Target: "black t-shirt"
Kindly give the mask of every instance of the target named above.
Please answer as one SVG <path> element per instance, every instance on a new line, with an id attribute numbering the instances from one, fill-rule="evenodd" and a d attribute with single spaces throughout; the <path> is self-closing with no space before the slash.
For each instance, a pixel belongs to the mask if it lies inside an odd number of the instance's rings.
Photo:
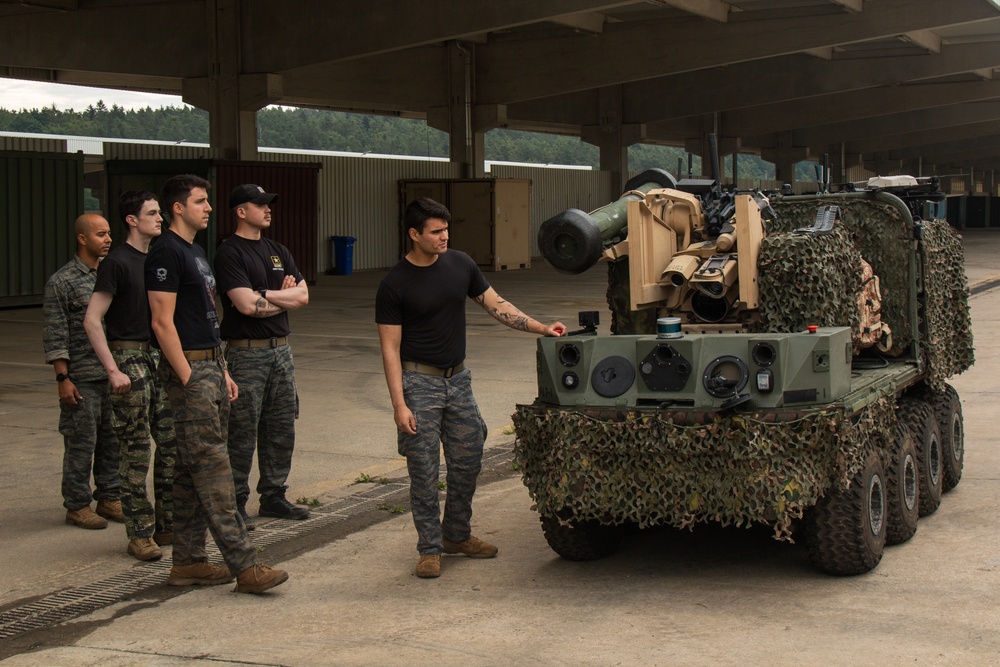
<path id="1" fill-rule="evenodd" d="M 379 286 L 376 302 L 376 320 L 377 324 L 402 325 L 401 359 L 446 368 L 452 367 L 464 361 L 466 349 L 465 326 L 465 298 L 476 298 L 491 288 L 476 263 L 464 252 L 449 249 L 428 267 L 416 266 L 404 258 L 388 273 Z"/>
<path id="2" fill-rule="evenodd" d="M 148 299 L 144 284 L 144 264 L 147 255 L 127 243 L 110 252 L 98 267 L 94 291 L 111 293 L 113 299 L 104 318 L 107 340 L 112 341 L 146 341 L 150 339 Z"/>
<path id="3" fill-rule="evenodd" d="M 209 349 L 220 345 L 218 320 L 215 301 L 215 280 L 203 249 L 197 245 L 189 243 L 174 232 L 168 230 L 152 246 L 145 263 L 145 286 L 147 291 L 172 292 L 177 294 L 174 322 L 183 350 Z"/>
<path id="4" fill-rule="evenodd" d="M 292 275 L 298 284 L 303 278 L 286 247 L 269 239 L 252 240 L 234 235 L 225 241 L 218 249 L 215 260 L 215 267 L 223 308 L 223 319 L 221 325 L 221 335 L 223 339 L 262 339 L 286 336 L 290 333 L 288 312 L 264 318 L 255 318 L 244 315 L 237 310 L 228 295 L 229 290 L 240 287 L 255 289 L 279 290 L 286 275 Z"/>

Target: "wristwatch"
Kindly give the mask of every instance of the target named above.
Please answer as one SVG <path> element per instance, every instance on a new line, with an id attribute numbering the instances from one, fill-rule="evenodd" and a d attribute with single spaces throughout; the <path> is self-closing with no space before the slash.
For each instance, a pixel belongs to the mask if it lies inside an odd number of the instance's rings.
<path id="1" fill-rule="evenodd" d="M 266 299 L 266 295 L 267 289 L 265 288 L 261 288 L 259 291 L 262 298 Z"/>
<path id="2" fill-rule="evenodd" d="M 62 382 L 66 380 L 71 380 L 72 378 L 70 374 L 68 373 L 57 373 L 56 378 L 57 382 Z"/>

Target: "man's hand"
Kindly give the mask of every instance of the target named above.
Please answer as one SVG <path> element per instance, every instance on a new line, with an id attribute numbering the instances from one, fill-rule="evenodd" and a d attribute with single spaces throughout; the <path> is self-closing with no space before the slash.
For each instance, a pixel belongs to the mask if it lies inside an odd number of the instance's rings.
<path id="1" fill-rule="evenodd" d="M 286 275 L 283 280 L 280 288 L 281 290 L 293 288 L 297 286 L 297 283 L 293 275 Z"/>
<path id="2" fill-rule="evenodd" d="M 75 408 L 83 398 L 71 380 L 68 379 L 58 383 L 58 390 L 60 401 Z"/>
<path id="3" fill-rule="evenodd" d="M 394 410 L 394 419 L 398 430 L 411 435 L 417 434 L 415 418 L 412 412 L 404 404 L 402 406 Z"/>
<path id="4" fill-rule="evenodd" d="M 129 377 L 118 369 L 117 368 L 108 372 L 108 377 L 112 392 L 118 394 L 124 394 L 129 392 L 131 387 L 131 381 Z"/>
<path id="5" fill-rule="evenodd" d="M 559 337 L 565 335 L 567 329 L 565 325 L 560 322 L 556 322 L 545 326 L 544 336 Z"/>
<path id="6" fill-rule="evenodd" d="M 230 404 L 236 401 L 238 397 L 238 387 L 229 374 L 227 369 L 224 373 L 227 389 Z"/>

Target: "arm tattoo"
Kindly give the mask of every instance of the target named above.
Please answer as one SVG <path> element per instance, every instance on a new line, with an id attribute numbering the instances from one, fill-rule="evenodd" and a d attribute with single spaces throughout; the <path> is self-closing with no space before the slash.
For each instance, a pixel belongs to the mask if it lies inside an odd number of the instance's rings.
<path id="1" fill-rule="evenodd" d="M 264 298 L 262 297 L 257 300 L 255 307 L 255 311 L 252 317 L 258 318 L 262 318 L 269 317 L 270 313 L 265 312 L 271 304 Z"/>

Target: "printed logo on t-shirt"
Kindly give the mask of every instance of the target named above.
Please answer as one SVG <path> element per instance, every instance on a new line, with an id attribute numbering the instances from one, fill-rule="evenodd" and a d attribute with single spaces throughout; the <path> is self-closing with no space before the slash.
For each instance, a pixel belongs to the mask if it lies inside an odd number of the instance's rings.
<path id="1" fill-rule="evenodd" d="M 273 254 L 270 258 L 273 265 L 273 269 L 278 270 L 283 270 L 283 265 L 280 257 Z"/>
<path id="2" fill-rule="evenodd" d="M 158 281 L 162 282 L 167 279 L 167 268 L 157 268 L 155 271 L 155 276 Z"/>

